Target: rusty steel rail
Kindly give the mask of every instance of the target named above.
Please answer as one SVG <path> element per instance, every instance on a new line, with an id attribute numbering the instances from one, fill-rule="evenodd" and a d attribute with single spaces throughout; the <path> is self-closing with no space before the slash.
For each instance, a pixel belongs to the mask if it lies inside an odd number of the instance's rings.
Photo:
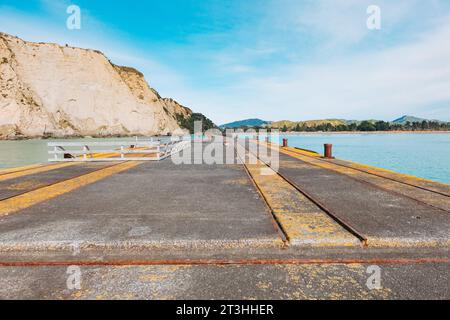
<path id="1" fill-rule="evenodd" d="M 339 166 L 355 170 L 364 173 L 372 175 L 389 180 L 396 182 L 413 187 L 426 191 L 444 196 L 449 197 L 450 197 L 450 194 L 445 193 L 430 189 L 410 183 L 393 178 L 385 176 L 371 172 L 366 171 L 362 169 L 357 168 L 347 165 L 337 163 L 324 158 L 318 157 L 314 157 L 303 153 L 300 155 L 314 159 L 319 160 L 323 162 L 330 163 Z M 307 150 L 305 149 L 298 148 L 296 149 L 303 150 Z"/>
<path id="2" fill-rule="evenodd" d="M 433 190 L 420 186 L 410 183 L 399 180 L 385 176 L 378 174 L 366 171 L 350 166 L 333 162 L 326 160 L 327 159 L 318 158 L 318 160 L 340 166 L 344 167 L 358 171 L 372 175 L 392 181 L 396 182 L 413 187 L 426 191 L 444 196 L 450 198 L 450 194 L 448 194 L 434 190 Z M 313 158 L 310 156 L 306 155 L 305 156 Z"/>
<path id="3" fill-rule="evenodd" d="M 252 184 L 257 191 L 258 193 L 264 201 L 264 203 L 271 216 L 271 220 L 272 224 L 277 232 L 279 234 L 284 245 L 288 247 L 289 243 L 287 232 L 284 229 L 280 222 L 275 215 L 268 201 L 264 195 L 262 191 L 255 181 L 248 169 L 244 161 L 241 157 L 237 151 L 237 153 L 238 157 L 242 163 L 245 171 Z"/>
<path id="4" fill-rule="evenodd" d="M 42 167 L 44 166 L 48 167 L 53 166 L 57 166 L 57 163 L 50 163 L 46 164 L 37 164 L 36 167 L 22 168 L 20 168 L 20 167 L 16 169 L 14 168 L 9 168 L 11 170 L 7 172 L 0 173 L 0 177 L 3 176 L 18 173 L 34 170 L 34 169 L 38 168 L 38 166 Z M 5 168 L 6 171 L 8 168 Z"/>
<path id="5" fill-rule="evenodd" d="M 279 176 L 294 188 L 302 194 L 317 206 L 329 216 L 346 230 L 356 237 L 361 241 L 364 246 L 367 246 L 368 238 L 361 232 L 350 223 L 335 213 L 333 212 L 317 199 L 306 191 L 301 188 L 300 187 L 278 171 L 271 167 L 272 166 L 256 155 L 254 156 L 261 161 L 265 165 L 270 168 Z M 248 149 L 247 152 L 251 152 Z M 244 146 L 245 149 L 245 143 Z"/>
<path id="6" fill-rule="evenodd" d="M 341 172 L 332 170 L 332 169 L 320 166 L 314 163 L 306 162 L 310 165 L 342 175 L 347 177 L 351 179 L 371 186 L 387 192 L 393 194 L 397 196 L 406 198 L 414 201 L 420 204 L 428 206 L 435 209 L 443 211 L 446 213 L 450 213 L 448 210 L 435 206 L 431 204 L 418 199 L 399 192 L 394 190 L 382 187 L 374 183 L 354 177 L 350 175 L 347 175 Z M 373 174 L 360 169 L 356 169 L 350 166 L 341 165 L 337 163 L 336 165 L 359 171 L 364 173 Z M 414 187 L 438 194 L 446 196 L 445 194 L 417 186 L 413 185 L 409 185 Z M 321 158 L 316 158 L 308 155 L 304 155 L 304 156 L 319 160 L 327 163 L 336 164 L 334 163 Z M 380 175 L 372 174 L 381 178 L 385 178 L 384 176 Z M 403 183 L 394 179 L 393 179 L 388 179 L 396 182 Z M 291 155 L 287 154 L 285 155 L 292 157 Z M 407 182 L 403 184 L 408 185 Z M 301 159 L 298 160 L 302 161 Z"/>
<path id="7" fill-rule="evenodd" d="M 363 244 L 364 246 L 368 246 L 367 245 L 368 238 L 361 232 L 349 222 L 344 219 L 327 207 L 316 198 L 300 187 L 284 175 L 278 172 L 276 173 L 287 182 L 298 191 L 311 201 L 327 214 L 334 220 L 344 228 L 359 239 Z M 263 161 L 263 162 L 270 167 L 267 163 Z"/>
<path id="8" fill-rule="evenodd" d="M 419 264 L 450 264 L 450 258 L 385 258 L 359 258 L 325 259 L 309 259 L 305 258 L 289 259 L 281 259 L 196 259 L 162 260 L 82 260 L 40 261 L 0 261 L 0 267 L 62 267 L 74 265 L 83 266 L 153 266 L 181 265 L 192 266 L 213 265 L 217 266 L 238 265 L 305 265 L 350 264 L 377 264 L 384 265 L 389 264 L 396 265 Z"/>

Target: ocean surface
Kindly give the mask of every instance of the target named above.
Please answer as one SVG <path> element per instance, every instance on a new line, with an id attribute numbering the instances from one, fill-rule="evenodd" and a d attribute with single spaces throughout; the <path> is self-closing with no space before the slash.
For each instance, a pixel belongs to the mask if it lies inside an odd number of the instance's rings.
<path id="1" fill-rule="evenodd" d="M 135 141 L 137 138 L 102 138 L 98 139 L 94 138 L 87 138 L 83 139 L 69 139 L 65 140 L 63 139 L 33 140 L 11 141 L 0 141 L 0 168 L 7 168 L 23 166 L 32 164 L 47 163 L 49 158 L 47 143 L 56 141 L 77 142 L 115 141 Z M 152 138 L 155 139 L 162 139 L 160 140 L 168 139 L 166 136 L 161 138 Z M 143 140 L 140 137 L 139 140 Z M 143 139 L 148 140 L 150 139 Z"/>
<path id="2" fill-rule="evenodd" d="M 309 134 L 280 136 L 280 142 L 283 137 L 288 138 L 290 146 L 309 149 L 323 154 L 323 143 L 332 143 L 334 156 L 338 158 L 375 166 L 432 180 L 450 184 L 450 134 L 446 133 L 438 134 Z M 24 141 L 0 141 L 0 168 L 15 167 L 39 163 L 44 163 L 48 162 L 47 145 L 51 140 L 26 140 Z M 117 140 L 119 139 L 71 139 L 70 141 L 96 141 Z M 129 138 L 123 138 L 128 141 L 133 140 Z"/>
<path id="3" fill-rule="evenodd" d="M 324 144 L 329 143 L 333 144 L 333 155 L 338 158 L 383 168 L 432 180 L 450 184 L 450 133 L 444 133 L 406 134 L 403 133 L 399 134 L 318 134 L 284 135 L 280 136 L 280 143 L 283 138 L 287 138 L 290 146 L 303 148 L 315 151 L 323 154 Z"/>

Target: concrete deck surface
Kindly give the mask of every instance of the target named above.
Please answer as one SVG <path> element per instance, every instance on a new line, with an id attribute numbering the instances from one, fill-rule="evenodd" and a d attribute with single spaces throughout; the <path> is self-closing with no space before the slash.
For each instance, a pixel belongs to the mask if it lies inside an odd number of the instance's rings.
<path id="1" fill-rule="evenodd" d="M 446 264 L 400 265 L 384 265 L 380 267 L 381 287 L 371 289 L 367 286 L 369 265 L 357 264 L 346 265 L 340 264 L 325 265 L 319 264 L 313 265 L 260 265 L 244 266 L 240 265 L 222 266 L 134 266 L 112 267 L 81 267 L 81 290 L 69 290 L 66 284 L 68 276 L 66 267 L 24 267 L 18 268 L 6 267 L 0 268 L 0 296 L 4 299 L 163 299 L 272 299 L 278 300 L 319 299 L 450 299 L 450 286 L 444 286 L 450 276 L 450 270 Z"/>
<path id="2" fill-rule="evenodd" d="M 266 206 L 241 165 L 176 165 L 168 159 L 157 163 L 145 163 L 74 191 L 25 209 L 16 214 L 0 218 L 0 248 L 29 247 L 48 248 L 76 243 L 86 246 L 112 246 L 118 242 L 131 246 L 164 247 L 170 248 L 174 246 L 189 247 L 218 245 L 229 246 L 280 246 L 282 242 L 270 212 Z M 31 179 L 39 179 L 31 175 Z"/>
<path id="3" fill-rule="evenodd" d="M 284 154 L 280 154 L 280 173 L 311 195 L 326 207 L 351 225 L 367 239 L 368 245 L 378 246 L 381 241 L 385 245 L 405 245 L 424 242 L 436 245 L 448 245 L 450 241 L 450 214 L 444 211 L 405 197 L 401 195 L 383 190 L 375 186 L 346 175 L 317 167 Z"/>
<path id="4" fill-rule="evenodd" d="M 285 149 L 280 156 L 280 175 L 265 176 L 258 173 L 265 164 L 243 164 L 237 150 L 228 145 L 226 152 L 233 160 L 233 164 L 175 164 L 170 158 L 160 162 L 134 162 L 114 164 L 94 163 L 26 169 L 0 176 L 0 299 L 37 299 L 255 299 L 450 299 L 450 216 L 443 205 L 438 209 L 432 204 L 448 201 L 445 194 L 414 199 L 414 189 L 406 189 L 407 195 L 388 191 L 394 187 L 392 180 L 381 187 L 367 177 L 365 171 L 359 175 L 337 167 L 329 161 L 329 167 L 318 166 L 312 161 L 289 155 Z M 83 288 L 72 290 L 67 287 L 68 269 L 72 266 L 80 267 Z M 382 289 L 372 290 L 365 285 L 370 275 L 367 268 L 373 265 L 380 267 Z M 349 223 L 369 240 L 366 244 L 319 205 L 319 203 Z M 421 186 L 437 191 L 446 190 L 446 186 L 425 182 Z M 184 151 L 180 156 L 192 154 L 192 148 Z M 318 204 L 298 190 L 305 190 Z M 396 179 L 411 179 L 392 175 Z"/>

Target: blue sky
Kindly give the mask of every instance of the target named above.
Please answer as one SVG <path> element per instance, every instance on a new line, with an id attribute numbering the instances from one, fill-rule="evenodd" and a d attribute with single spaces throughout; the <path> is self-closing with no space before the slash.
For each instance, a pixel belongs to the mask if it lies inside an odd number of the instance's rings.
<path id="1" fill-rule="evenodd" d="M 450 121 L 450 0 L 304 0 L 181 0 L 114 1 L 92 0 L 0 0 L 0 30 L 33 41 L 46 41 L 100 49 L 115 63 L 135 67 L 143 71 L 149 83 L 164 96 L 173 97 L 181 103 L 205 114 L 217 123 L 256 117 L 269 120 L 300 120 L 326 118 L 364 119 L 371 118 L 390 120 L 405 114 Z M 66 9 L 71 3 L 81 7 L 82 30 L 68 30 L 65 23 L 68 16 Z M 366 26 L 368 5 L 377 5 L 381 8 L 382 30 L 369 30 Z"/>

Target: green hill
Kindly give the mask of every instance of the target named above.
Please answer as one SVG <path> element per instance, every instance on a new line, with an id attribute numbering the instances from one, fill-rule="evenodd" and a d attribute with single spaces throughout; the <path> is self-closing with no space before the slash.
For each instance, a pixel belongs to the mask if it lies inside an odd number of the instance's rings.
<path id="1" fill-rule="evenodd" d="M 277 129 L 283 132 L 290 131 L 321 131 L 325 132 L 336 131 L 372 131 L 415 130 L 448 130 L 450 123 L 436 120 L 429 120 L 411 116 L 404 116 L 392 121 L 383 121 L 374 119 L 362 120 L 330 119 L 326 119 L 299 121 L 284 120 L 272 122 L 265 121 L 258 119 L 250 119 L 233 122 L 220 126 L 221 129 L 231 128 L 260 127 L 265 127 L 273 129 Z"/>
<path id="2" fill-rule="evenodd" d="M 220 126 L 218 127 L 222 129 L 233 128 L 252 127 L 261 127 L 270 124 L 270 122 L 259 119 L 244 119 L 246 120 L 242 120 L 229 123 Z"/>

